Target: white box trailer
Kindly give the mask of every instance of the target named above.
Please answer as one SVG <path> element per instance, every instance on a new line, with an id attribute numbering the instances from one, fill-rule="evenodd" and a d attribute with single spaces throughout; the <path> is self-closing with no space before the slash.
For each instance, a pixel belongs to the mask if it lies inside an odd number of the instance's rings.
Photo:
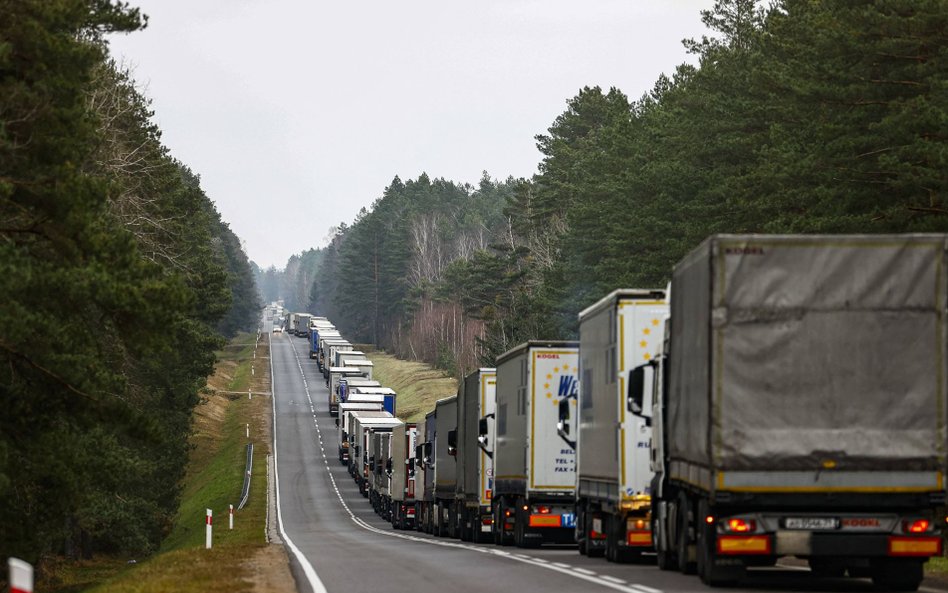
<path id="1" fill-rule="evenodd" d="M 352 431 L 350 435 L 350 471 L 359 487 L 360 493 L 364 496 L 368 497 L 368 487 L 371 474 L 369 468 L 371 445 L 369 440 L 370 434 L 369 429 L 380 431 L 390 430 L 401 421 L 383 412 L 387 416 L 381 417 L 368 417 L 356 412 L 350 412 L 351 417 L 350 424 Z M 372 414 L 370 411 L 364 414 Z"/>
<path id="2" fill-rule="evenodd" d="M 457 485 L 459 537 L 465 541 L 486 542 L 491 539 L 492 521 L 491 503 L 493 488 L 493 442 L 496 396 L 496 370 L 492 368 L 481 368 L 468 375 L 459 385 L 458 398 L 458 424 Z"/>
<path id="3" fill-rule="evenodd" d="M 338 443 L 338 453 L 340 462 L 345 466 L 349 466 L 349 440 L 350 412 L 383 412 L 381 398 L 378 401 L 356 401 L 340 403 L 338 416 L 336 420 Z"/>
<path id="4" fill-rule="evenodd" d="M 560 400 L 575 400 L 577 390 L 578 342 L 529 341 L 497 357 L 496 414 L 496 433 L 494 460 L 495 479 L 492 505 L 494 542 L 499 543 L 513 542 L 520 547 L 536 546 L 545 543 L 574 543 L 575 450 L 562 440 L 557 431 Z"/>
<path id="5" fill-rule="evenodd" d="M 579 314 L 580 352 L 580 378 L 578 423 L 576 418 L 574 402 L 561 402 L 561 419 L 570 429 L 564 438 L 577 440 L 576 539 L 580 552 L 594 556 L 605 555 L 611 561 L 627 562 L 652 547 L 650 520 L 650 490 L 653 473 L 650 467 L 651 425 L 643 418 L 627 411 L 628 377 L 632 368 L 649 362 L 661 346 L 668 309 L 664 289 L 620 289 L 611 293 Z"/>
<path id="6" fill-rule="evenodd" d="M 384 405 L 384 409 L 393 415 L 397 415 L 397 394 L 393 389 L 386 387 L 365 386 L 355 385 L 357 386 L 347 387 L 346 392 L 349 394 L 367 394 L 383 396 Z M 342 387 L 340 387 L 340 393 L 342 393 Z"/>
<path id="7" fill-rule="evenodd" d="M 392 431 L 397 425 L 379 429 L 371 428 L 369 437 L 370 447 L 370 464 L 369 468 L 371 477 L 368 487 L 368 497 L 371 505 L 378 515 L 387 522 L 391 522 L 391 486 L 392 476 L 391 443 Z"/>
<path id="8" fill-rule="evenodd" d="M 415 522 L 415 484 L 417 473 L 415 463 L 415 449 L 418 443 L 418 428 L 416 423 L 403 423 L 393 427 L 392 436 L 392 458 L 391 469 L 392 473 L 391 496 L 392 501 L 391 520 L 394 529 L 413 529 Z"/>
<path id="9" fill-rule="evenodd" d="M 338 412 L 338 405 L 340 402 L 339 391 L 340 379 L 347 377 L 364 377 L 363 370 L 356 367 L 329 367 L 329 385 L 328 398 L 329 412 L 331 416 L 336 416 Z"/>
<path id="10" fill-rule="evenodd" d="M 346 366 L 345 361 L 350 359 L 353 360 L 368 360 L 364 352 L 355 350 L 340 350 L 335 352 L 335 357 L 334 355 L 332 366 Z"/>
<path id="11" fill-rule="evenodd" d="M 925 559 L 941 555 L 948 427 L 948 314 L 948 234 L 928 235 L 717 235 L 709 238 L 673 268 L 668 343 L 659 363 L 633 371 L 631 407 L 653 421 L 657 476 L 651 497 L 659 567 L 697 570 L 707 584 L 724 584 L 742 579 L 746 567 L 788 555 L 807 558 L 813 571 L 828 576 L 869 575 L 880 589 L 913 590 L 920 586 Z M 654 368 L 659 374 L 654 407 L 650 406 L 641 377 Z"/>
<path id="12" fill-rule="evenodd" d="M 328 367 L 332 366 L 331 361 L 332 360 L 329 354 L 329 347 L 331 343 L 348 344 L 350 343 L 342 337 L 341 333 L 337 330 L 324 330 L 319 332 L 318 343 L 318 350 L 316 359 L 318 367 L 323 373 L 325 378 L 328 371 Z"/>
<path id="13" fill-rule="evenodd" d="M 433 533 L 440 536 L 457 537 L 456 485 L 457 475 L 456 461 L 457 443 L 457 395 L 436 400 L 435 411 L 434 451 L 435 457 L 434 468 Z"/>

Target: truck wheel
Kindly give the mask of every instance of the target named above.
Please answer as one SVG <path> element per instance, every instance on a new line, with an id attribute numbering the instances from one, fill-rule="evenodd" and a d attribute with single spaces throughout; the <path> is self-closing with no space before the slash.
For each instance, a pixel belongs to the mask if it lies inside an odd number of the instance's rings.
<path id="1" fill-rule="evenodd" d="M 695 520 L 697 559 L 697 571 L 703 583 L 713 587 L 729 586 L 737 584 L 744 575 L 745 570 L 743 565 L 721 567 L 716 565 L 715 560 L 716 554 L 715 547 L 716 543 L 713 525 L 709 525 L 700 518 L 711 514 L 706 500 L 700 500 L 698 507 L 698 514 Z"/>
<path id="2" fill-rule="evenodd" d="M 501 502 L 499 502 L 492 507 L 492 513 L 493 519 L 491 533 L 494 544 L 499 546 L 502 545 L 503 525 L 503 514 Z"/>
<path id="3" fill-rule="evenodd" d="M 918 590 L 923 578 L 923 562 L 916 560 L 906 560 L 887 558 L 882 558 L 874 560 L 870 567 L 873 583 L 876 588 L 888 591 L 910 592 Z"/>
<path id="4" fill-rule="evenodd" d="M 676 507 L 677 511 L 677 521 L 678 527 L 677 531 L 676 554 L 678 562 L 678 569 L 684 574 L 688 575 L 695 574 L 696 570 L 696 566 L 695 562 L 689 560 L 689 546 L 691 543 L 689 536 L 689 529 L 690 523 L 689 518 L 691 502 L 683 492 L 679 497 Z"/>
<path id="5" fill-rule="evenodd" d="M 578 550 L 581 555 L 587 555 L 588 551 L 586 535 L 586 515 L 581 501 L 580 503 L 575 506 L 576 520 L 576 524 L 574 538 L 577 542 Z"/>
<path id="6" fill-rule="evenodd" d="M 654 545 L 656 552 L 656 562 L 659 569 L 663 571 L 671 571 L 677 569 L 677 564 L 673 555 L 670 551 L 662 549 L 663 532 L 661 530 L 663 529 L 659 519 L 657 521 L 654 512 L 651 524 Z"/>

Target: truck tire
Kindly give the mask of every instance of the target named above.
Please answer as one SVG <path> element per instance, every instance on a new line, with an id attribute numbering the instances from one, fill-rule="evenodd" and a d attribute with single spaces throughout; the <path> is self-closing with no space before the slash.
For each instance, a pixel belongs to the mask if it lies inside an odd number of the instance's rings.
<path id="1" fill-rule="evenodd" d="M 687 575 L 692 575 L 696 573 L 696 563 L 689 560 L 689 547 L 691 543 L 689 536 L 689 529 L 690 525 L 689 516 L 691 513 L 691 502 L 686 494 L 681 493 L 676 505 L 677 525 L 678 523 L 676 546 L 676 553 L 679 571 Z"/>
<path id="2" fill-rule="evenodd" d="M 697 516 L 695 522 L 697 557 L 697 571 L 702 582 L 709 586 L 715 587 L 730 586 L 737 584 L 743 577 L 745 573 L 744 566 L 728 566 L 724 567 L 716 566 L 715 560 L 716 556 L 716 545 L 714 529 L 714 525 L 708 525 L 702 518 L 710 514 L 709 507 L 706 500 L 702 499 L 699 503 Z"/>
<path id="3" fill-rule="evenodd" d="M 923 562 L 912 559 L 879 558 L 872 561 L 870 568 L 873 585 L 878 589 L 887 591 L 912 592 L 918 589 L 924 577 Z"/>
<path id="4" fill-rule="evenodd" d="M 579 501 L 574 509 L 576 516 L 576 523 L 574 539 L 577 541 L 578 551 L 581 555 L 587 555 L 588 552 L 586 534 L 586 515 L 582 501 Z"/>

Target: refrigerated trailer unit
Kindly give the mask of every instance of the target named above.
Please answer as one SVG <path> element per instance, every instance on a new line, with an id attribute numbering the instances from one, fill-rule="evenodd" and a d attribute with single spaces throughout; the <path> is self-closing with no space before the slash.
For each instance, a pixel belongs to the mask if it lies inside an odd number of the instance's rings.
<path id="1" fill-rule="evenodd" d="M 574 535 L 575 450 L 561 439 L 557 431 L 559 403 L 563 400 L 575 401 L 577 388 L 578 356 L 578 342 L 529 341 L 497 357 L 496 414 L 496 433 L 494 465 L 495 478 L 492 504 L 494 541 L 499 544 L 512 542 L 521 547 L 540 545 L 544 543 L 572 543 Z"/>
<path id="2" fill-rule="evenodd" d="M 391 522 L 391 481 L 392 477 L 391 444 L 392 431 L 398 424 L 380 429 L 371 428 L 369 432 L 370 454 L 370 480 L 368 486 L 368 497 L 371 505 L 378 515 L 384 520 Z"/>
<path id="3" fill-rule="evenodd" d="M 329 383 L 328 400 L 329 412 L 331 416 L 337 416 L 338 412 L 338 404 L 340 403 L 339 392 L 339 387 L 341 379 L 348 377 L 359 377 L 364 378 L 363 369 L 356 367 L 331 367 L 329 370 Z"/>
<path id="4" fill-rule="evenodd" d="M 415 524 L 415 483 L 417 474 L 415 462 L 415 448 L 417 444 L 418 429 L 416 423 L 403 423 L 393 427 L 392 433 L 391 458 L 392 481 L 391 486 L 391 522 L 394 529 L 413 529 Z"/>
<path id="5" fill-rule="evenodd" d="M 336 420 L 338 443 L 338 457 L 343 466 L 349 466 L 350 445 L 349 434 L 352 414 L 357 413 L 366 417 L 385 417 L 381 402 L 365 401 L 354 401 L 339 404 L 339 413 Z"/>
<path id="6" fill-rule="evenodd" d="M 371 451 L 370 434 L 370 429 L 381 432 L 389 431 L 401 421 L 386 414 L 381 417 L 375 417 L 363 416 L 358 413 L 350 413 L 350 464 L 349 468 L 359 488 L 360 492 L 363 496 L 368 496 L 369 481 L 372 474 L 369 468 Z M 374 414 L 370 411 L 365 414 Z"/>
<path id="7" fill-rule="evenodd" d="M 924 560 L 942 553 L 940 509 L 945 503 L 946 384 L 946 312 L 948 235 L 802 236 L 720 235 L 710 237 L 673 269 L 668 341 L 659 362 L 633 371 L 631 408 L 648 412 L 649 398 L 643 387 L 643 375 L 658 371 L 652 414 L 657 475 L 653 492 L 653 527 L 660 568 L 699 572 L 706 583 L 719 584 L 740 580 L 746 568 L 790 555 L 808 559 L 811 569 L 829 576 L 868 575 L 882 588 L 914 591 L 922 580 Z"/>
<path id="8" fill-rule="evenodd" d="M 593 556 L 605 555 L 611 561 L 626 562 L 652 548 L 650 520 L 650 488 L 653 475 L 650 466 L 651 427 L 643 417 L 632 414 L 627 409 L 627 379 L 632 368 L 648 362 L 660 347 L 668 308 L 664 290 L 619 289 L 579 313 L 580 355 L 578 422 L 570 414 L 576 406 L 561 401 L 562 420 L 570 426 L 569 434 L 562 435 L 567 442 L 574 438 L 577 443 L 576 539 L 580 552 Z"/>
<path id="9" fill-rule="evenodd" d="M 491 429 L 495 415 L 496 370 L 492 368 L 481 368 L 467 376 L 460 384 L 458 393 L 457 460 L 457 518 L 459 537 L 464 541 L 486 542 L 491 539 L 491 502 L 493 487 L 493 450 Z M 484 431 L 484 441 L 482 446 L 480 429 L 483 425 Z"/>

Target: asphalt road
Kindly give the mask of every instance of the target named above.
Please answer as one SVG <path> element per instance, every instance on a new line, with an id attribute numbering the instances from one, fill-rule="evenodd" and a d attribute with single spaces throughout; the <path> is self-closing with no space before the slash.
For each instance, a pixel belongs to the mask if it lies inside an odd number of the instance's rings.
<path id="1" fill-rule="evenodd" d="M 618 565 L 580 555 L 573 546 L 525 550 L 439 538 L 415 532 L 396 531 L 374 513 L 336 457 L 338 445 L 334 419 L 328 415 L 328 390 L 314 362 L 309 359 L 306 339 L 271 333 L 277 477 L 280 518 L 291 556 L 300 591 L 343 593 L 410 591 L 414 593 L 484 593 L 499 591 L 547 593 L 581 591 L 622 591 L 630 593 L 710 592 L 696 577 L 660 571 L 653 564 Z M 739 591 L 816 591 L 867 592 L 873 590 L 869 579 L 815 579 L 807 569 L 780 566 L 753 571 Z M 922 587 L 930 593 L 938 589 Z"/>

